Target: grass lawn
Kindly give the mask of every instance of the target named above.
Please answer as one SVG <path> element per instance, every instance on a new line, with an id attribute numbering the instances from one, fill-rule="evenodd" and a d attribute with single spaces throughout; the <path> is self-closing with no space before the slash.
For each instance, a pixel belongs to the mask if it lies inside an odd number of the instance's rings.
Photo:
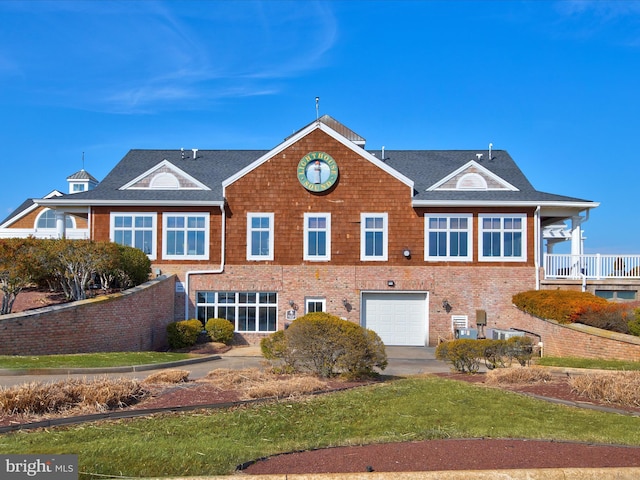
<path id="1" fill-rule="evenodd" d="M 0 435 L 0 450 L 4 453 L 79 454 L 81 478 L 88 479 L 96 475 L 132 476 L 137 477 L 218 475 L 232 473 L 237 465 L 268 455 L 296 450 L 334 446 L 444 438 L 467 438 L 471 437 L 553 439 L 640 446 L 640 418 L 561 406 L 500 390 L 434 377 L 415 377 L 294 401 L 289 400 L 217 411 L 167 415 Z"/>
<path id="2" fill-rule="evenodd" d="M 544 366 L 551 366 L 577 368 L 596 369 L 610 370 L 633 371 L 640 370 L 640 361 L 607 360 L 597 359 L 562 357 L 544 357 L 536 359 L 535 363 Z"/>
<path id="3" fill-rule="evenodd" d="M 193 356 L 186 353 L 158 352 L 110 352 L 106 353 L 30 356 L 0 356 L 0 369 L 30 369 L 53 368 L 91 368 L 136 365 L 151 364 L 169 362 L 189 358 Z"/>

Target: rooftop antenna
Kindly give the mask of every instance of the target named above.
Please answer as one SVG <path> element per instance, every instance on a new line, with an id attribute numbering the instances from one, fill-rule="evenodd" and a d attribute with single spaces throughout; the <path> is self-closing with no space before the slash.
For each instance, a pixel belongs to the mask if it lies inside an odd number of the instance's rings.
<path id="1" fill-rule="evenodd" d="M 319 118 L 319 102 L 320 98 L 317 96 L 315 97 L 316 113 L 316 120 L 320 119 Z"/>
<path id="2" fill-rule="evenodd" d="M 84 172 L 85 160 L 85 152 L 82 152 L 82 169 Z"/>

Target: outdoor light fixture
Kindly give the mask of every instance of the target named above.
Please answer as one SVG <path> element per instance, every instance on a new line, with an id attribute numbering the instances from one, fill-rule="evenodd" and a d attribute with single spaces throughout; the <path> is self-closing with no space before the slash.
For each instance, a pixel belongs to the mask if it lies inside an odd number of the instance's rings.
<path id="1" fill-rule="evenodd" d="M 293 310 L 297 310 L 297 306 L 293 300 L 289 300 L 289 304 L 290 306 Z"/>
<path id="2" fill-rule="evenodd" d="M 403 251 L 403 256 L 406 258 L 410 258 L 411 254 L 411 251 L 407 248 L 406 247 Z"/>
<path id="3" fill-rule="evenodd" d="M 442 303 L 442 308 L 448 312 L 449 312 L 452 310 L 452 306 L 451 305 L 448 301 L 447 299 L 444 299 Z"/>
<path id="4" fill-rule="evenodd" d="M 344 306 L 346 309 L 349 304 L 348 300 L 345 297 L 342 301 L 343 306 Z"/>
<path id="5" fill-rule="evenodd" d="M 387 282 L 387 286 L 390 287 L 395 287 L 395 281 L 393 280 L 388 280 Z"/>

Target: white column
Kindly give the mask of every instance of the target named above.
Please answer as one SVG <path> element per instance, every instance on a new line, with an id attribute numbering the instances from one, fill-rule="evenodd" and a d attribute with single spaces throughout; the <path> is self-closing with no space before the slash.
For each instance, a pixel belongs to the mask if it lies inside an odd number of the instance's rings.
<path id="1" fill-rule="evenodd" d="M 581 224 L 586 218 L 579 216 L 573 216 L 571 219 L 571 276 L 574 278 L 580 278 L 582 272 L 581 267 L 580 254 L 581 256 L 583 251 L 582 244 L 582 233 Z"/>
<path id="2" fill-rule="evenodd" d="M 66 238 L 66 220 L 64 211 L 57 210 L 55 211 L 56 219 L 56 228 L 57 238 Z"/>

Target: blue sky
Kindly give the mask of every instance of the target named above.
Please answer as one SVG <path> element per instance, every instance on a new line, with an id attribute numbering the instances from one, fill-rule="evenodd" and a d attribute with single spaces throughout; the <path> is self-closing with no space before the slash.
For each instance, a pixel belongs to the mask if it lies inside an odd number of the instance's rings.
<path id="1" fill-rule="evenodd" d="M 66 177 L 83 167 L 100 180 L 131 148 L 269 149 L 315 118 L 315 96 L 320 96 L 319 114 L 329 114 L 366 138 L 370 149 L 487 149 L 489 144 L 509 152 L 538 190 L 601 202 L 584 225 L 587 253 L 640 253 L 640 214 L 638 209 L 640 100 L 640 1 L 273 1 L 4 1 L 0 2 L 0 143 L 3 150 L 0 213 L 2 219 L 28 197 L 42 197 L 54 189 L 66 191 Z"/>

